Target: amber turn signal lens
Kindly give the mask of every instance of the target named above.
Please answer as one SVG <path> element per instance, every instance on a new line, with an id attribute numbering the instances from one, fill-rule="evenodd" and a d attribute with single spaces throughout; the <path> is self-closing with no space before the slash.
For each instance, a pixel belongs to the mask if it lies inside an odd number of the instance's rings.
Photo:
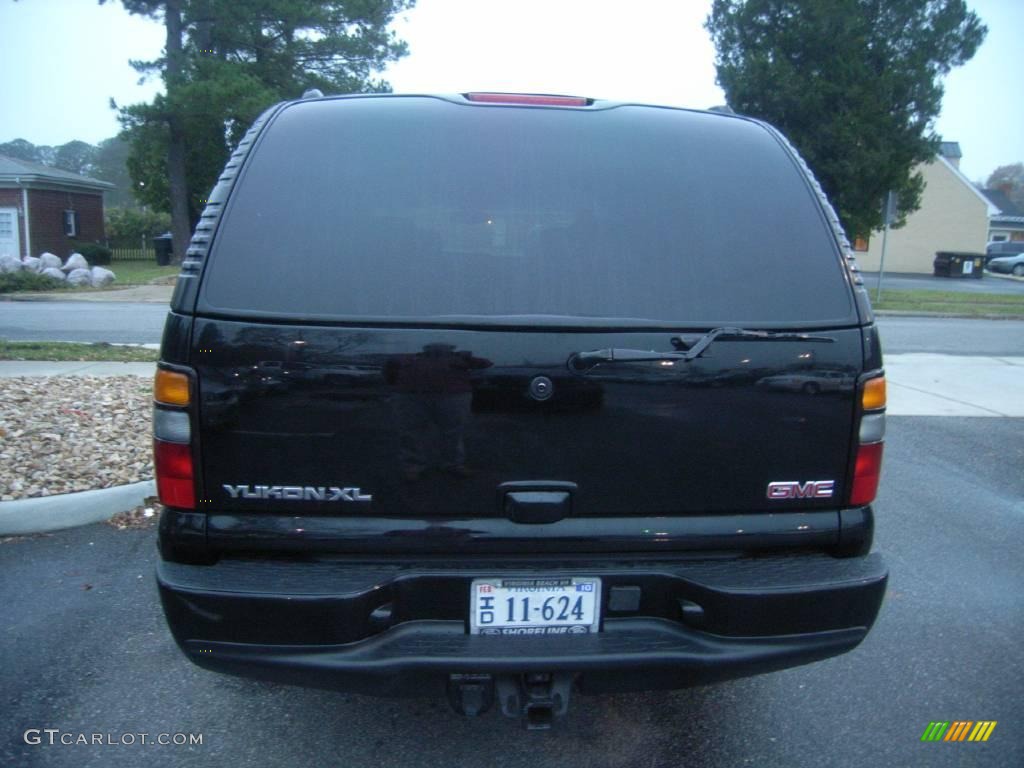
<path id="1" fill-rule="evenodd" d="M 862 406 L 864 410 L 876 410 L 886 407 L 886 382 L 884 377 L 877 377 L 869 380 L 864 384 L 862 394 Z"/>
<path id="2" fill-rule="evenodd" d="M 157 402 L 169 405 L 187 406 L 190 402 L 189 378 L 184 374 L 166 370 L 158 369 L 154 383 L 154 397 Z"/>

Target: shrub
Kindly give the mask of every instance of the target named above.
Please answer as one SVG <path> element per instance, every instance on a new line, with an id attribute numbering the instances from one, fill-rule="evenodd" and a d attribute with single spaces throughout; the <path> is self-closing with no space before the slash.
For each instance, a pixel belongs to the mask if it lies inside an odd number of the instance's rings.
<path id="1" fill-rule="evenodd" d="M 0 274 L 0 294 L 27 291 L 50 291 L 56 289 L 62 289 L 67 287 L 66 282 L 45 275 L 23 270 L 18 272 Z"/>
<path id="2" fill-rule="evenodd" d="M 108 241 L 118 248 L 138 248 L 144 240 L 147 248 L 151 246 L 151 238 L 171 229 L 170 214 L 154 212 L 147 209 L 119 208 L 112 207 L 105 210 L 105 230 Z"/>
<path id="3" fill-rule="evenodd" d="M 88 262 L 90 266 L 106 266 L 111 263 L 112 255 L 111 249 L 101 244 L 89 242 L 73 242 L 72 245 L 73 250 L 79 252 Z"/>

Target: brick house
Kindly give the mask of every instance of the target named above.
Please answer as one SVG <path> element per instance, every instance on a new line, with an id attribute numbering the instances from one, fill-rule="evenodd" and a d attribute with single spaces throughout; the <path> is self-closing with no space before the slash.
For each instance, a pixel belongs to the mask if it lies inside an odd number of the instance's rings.
<path id="1" fill-rule="evenodd" d="M 0 156 L 0 255 L 37 256 L 48 251 L 65 259 L 72 251 L 74 242 L 92 242 L 105 240 L 104 223 L 103 192 L 113 188 L 112 184 L 32 162 Z"/>

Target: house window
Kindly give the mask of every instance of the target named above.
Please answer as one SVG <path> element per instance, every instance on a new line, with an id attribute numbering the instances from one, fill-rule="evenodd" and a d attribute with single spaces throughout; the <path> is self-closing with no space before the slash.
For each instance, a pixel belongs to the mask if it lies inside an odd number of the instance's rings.
<path id="1" fill-rule="evenodd" d="M 861 236 L 857 236 L 854 240 L 853 246 L 853 250 L 857 252 L 867 252 L 869 248 L 869 239 Z"/>
<path id="2" fill-rule="evenodd" d="M 79 223 L 78 212 L 73 210 L 63 210 L 63 222 L 64 234 L 69 237 L 74 237 L 78 235 L 79 227 Z"/>

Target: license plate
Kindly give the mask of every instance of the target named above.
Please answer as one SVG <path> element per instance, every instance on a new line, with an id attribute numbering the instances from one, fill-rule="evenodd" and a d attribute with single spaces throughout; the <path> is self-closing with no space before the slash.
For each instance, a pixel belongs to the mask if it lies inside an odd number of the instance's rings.
<path id="1" fill-rule="evenodd" d="M 598 631 L 601 584 L 599 578 L 583 577 L 560 577 L 502 578 L 474 579 L 471 585 L 470 633 L 484 635 L 536 635 L 585 634 Z"/>

